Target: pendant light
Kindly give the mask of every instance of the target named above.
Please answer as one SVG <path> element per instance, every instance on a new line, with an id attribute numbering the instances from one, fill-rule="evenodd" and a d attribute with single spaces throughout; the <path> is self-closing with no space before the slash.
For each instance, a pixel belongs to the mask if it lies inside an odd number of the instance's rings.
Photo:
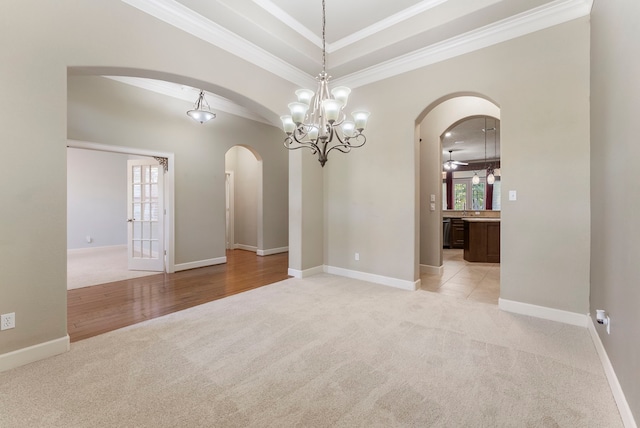
<path id="1" fill-rule="evenodd" d="M 480 178 L 477 173 L 477 172 L 474 171 L 474 175 L 472 179 L 472 184 L 477 185 L 475 184 L 479 184 L 480 180 Z"/>
<path id="2" fill-rule="evenodd" d="M 198 99 L 195 104 L 193 109 L 188 111 L 187 114 L 192 118 L 202 124 L 216 117 L 215 113 L 211 112 L 210 107 L 205 98 L 204 91 L 201 89 Z"/>

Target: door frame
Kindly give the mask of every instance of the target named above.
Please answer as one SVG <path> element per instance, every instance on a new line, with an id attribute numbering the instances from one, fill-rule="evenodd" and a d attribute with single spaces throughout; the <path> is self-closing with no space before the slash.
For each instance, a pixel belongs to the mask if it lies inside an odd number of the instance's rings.
<path id="1" fill-rule="evenodd" d="M 72 148 L 91 150 L 132 155 L 168 158 L 168 168 L 165 174 L 164 193 L 164 208 L 166 211 L 164 227 L 164 245 L 166 253 L 165 262 L 165 272 L 170 273 L 175 273 L 175 205 L 174 201 L 175 189 L 174 179 L 175 175 L 175 168 L 174 153 L 163 152 L 137 148 L 95 143 L 75 140 L 67 140 L 67 147 Z"/>

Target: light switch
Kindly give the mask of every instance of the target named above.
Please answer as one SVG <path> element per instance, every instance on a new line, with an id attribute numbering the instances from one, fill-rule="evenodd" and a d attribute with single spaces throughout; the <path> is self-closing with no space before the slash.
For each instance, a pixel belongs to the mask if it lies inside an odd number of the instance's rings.
<path id="1" fill-rule="evenodd" d="M 508 193 L 509 202 L 510 201 L 516 201 L 517 199 L 517 192 L 514 190 L 510 190 Z"/>
<path id="2" fill-rule="evenodd" d="M 430 206 L 430 211 L 435 211 L 435 203 L 431 203 Z"/>
<path id="3" fill-rule="evenodd" d="M 435 194 L 431 194 L 430 197 L 430 202 L 435 202 Z"/>

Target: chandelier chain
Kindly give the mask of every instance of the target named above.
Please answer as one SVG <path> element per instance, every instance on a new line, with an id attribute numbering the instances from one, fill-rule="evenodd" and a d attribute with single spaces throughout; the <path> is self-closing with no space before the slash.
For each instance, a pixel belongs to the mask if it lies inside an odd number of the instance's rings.
<path id="1" fill-rule="evenodd" d="M 324 75 L 326 72 L 326 35 L 325 37 L 326 31 L 326 16 L 325 0 L 322 0 L 322 71 Z"/>

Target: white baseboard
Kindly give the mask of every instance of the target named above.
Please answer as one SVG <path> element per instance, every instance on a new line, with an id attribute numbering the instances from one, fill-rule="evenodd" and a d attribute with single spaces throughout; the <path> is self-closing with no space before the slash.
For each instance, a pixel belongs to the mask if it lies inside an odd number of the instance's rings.
<path id="1" fill-rule="evenodd" d="M 118 245 L 98 246 L 84 247 L 80 248 L 68 249 L 67 252 L 75 254 L 78 253 L 85 253 L 98 252 L 107 250 L 112 249 L 125 249 L 128 247 L 127 244 L 116 244 Z"/>
<path id="2" fill-rule="evenodd" d="M 625 428 L 637 428 L 637 425 L 625 396 L 606 351 L 598 334 L 592 318 L 588 315 L 588 329 L 600 359 L 619 411 Z"/>
<path id="3" fill-rule="evenodd" d="M 64 337 L 17 350 L 0 355 L 0 372 L 8 370 L 40 360 L 64 353 L 69 351 L 70 347 L 70 337 L 67 335 Z"/>
<path id="4" fill-rule="evenodd" d="M 257 255 L 260 256 L 265 256 L 282 253 L 290 251 L 289 250 L 288 245 L 287 247 L 282 247 L 269 249 L 261 250 L 257 250 Z"/>
<path id="5" fill-rule="evenodd" d="M 423 274 L 428 274 L 439 275 L 443 273 L 444 272 L 444 268 L 445 267 L 441 266 L 422 265 L 422 263 L 420 266 L 420 273 Z"/>
<path id="6" fill-rule="evenodd" d="M 257 252 L 257 247 L 253 246 L 246 245 L 242 244 L 234 244 L 234 249 L 238 249 L 247 251 L 256 252 Z"/>
<path id="7" fill-rule="evenodd" d="M 303 278 L 318 274 L 324 272 L 324 267 L 322 266 L 317 266 L 312 268 L 304 270 L 298 270 L 290 268 L 288 270 L 288 275 L 293 277 L 296 278 Z"/>
<path id="8" fill-rule="evenodd" d="M 588 315 L 570 312 L 562 310 L 524 303 L 500 298 L 499 301 L 499 308 L 505 311 L 549 320 L 587 328 L 587 323 Z"/>
<path id="9" fill-rule="evenodd" d="M 330 266 L 325 266 L 324 271 L 328 273 L 341 276 L 366 281 L 398 288 L 405 290 L 414 291 L 420 288 L 420 278 L 416 281 L 410 281 L 368 273 Z"/>
<path id="10" fill-rule="evenodd" d="M 226 256 L 222 257 L 192 262 L 177 264 L 175 266 L 175 272 L 192 269 L 214 265 L 223 264 L 227 262 Z"/>

